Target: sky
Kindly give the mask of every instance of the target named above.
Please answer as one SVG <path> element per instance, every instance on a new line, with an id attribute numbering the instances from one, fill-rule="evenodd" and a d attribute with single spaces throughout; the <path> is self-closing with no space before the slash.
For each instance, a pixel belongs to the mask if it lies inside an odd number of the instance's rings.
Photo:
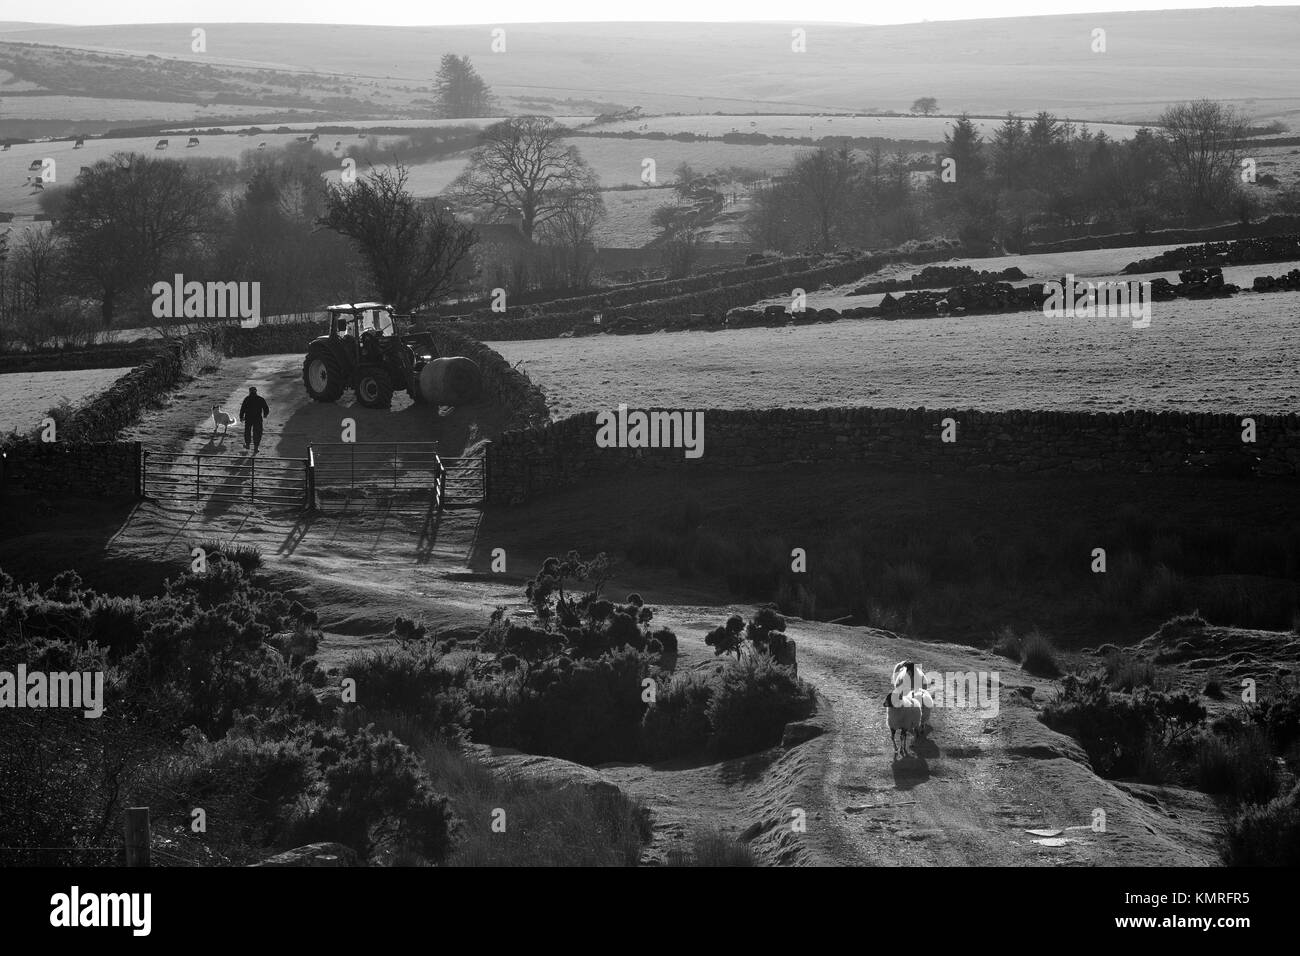
<path id="1" fill-rule="evenodd" d="M 452 3 L 423 0 L 139 0 L 42 0 L 33 4 L 14 3 L 0 18 L 49 23 L 86 24 L 137 23 L 297 22 L 390 25 L 434 25 L 584 21 L 726 21 L 841 22 L 872 24 L 914 23 L 925 21 L 1078 13 L 1247 6 L 1287 6 L 1295 3 L 1264 0 L 1186 0 L 1170 3 L 1117 0 L 910 0 L 906 3 L 871 0 L 622 0 L 486 0 L 480 3 Z"/>

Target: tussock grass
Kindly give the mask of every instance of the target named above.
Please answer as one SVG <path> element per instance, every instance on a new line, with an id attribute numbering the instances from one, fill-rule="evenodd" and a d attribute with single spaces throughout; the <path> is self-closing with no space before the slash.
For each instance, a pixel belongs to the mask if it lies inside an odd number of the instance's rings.
<path id="1" fill-rule="evenodd" d="M 687 847 L 676 847 L 669 851 L 667 865 L 677 867 L 752 867 L 758 865 L 748 845 L 718 830 L 707 830 L 694 833 Z"/>

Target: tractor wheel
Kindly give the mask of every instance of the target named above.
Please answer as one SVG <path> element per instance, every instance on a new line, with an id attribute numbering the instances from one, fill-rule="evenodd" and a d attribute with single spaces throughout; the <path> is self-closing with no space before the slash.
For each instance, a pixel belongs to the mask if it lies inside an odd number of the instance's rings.
<path id="1" fill-rule="evenodd" d="M 359 372 L 356 393 L 358 402 L 366 408 L 386 409 L 390 407 L 393 393 L 393 385 L 387 372 L 380 366 L 368 365 L 362 367 Z"/>
<path id="2" fill-rule="evenodd" d="M 309 395 L 316 401 L 325 402 L 334 402 L 342 396 L 346 383 L 342 369 L 336 358 L 327 351 L 317 350 L 308 353 L 303 363 L 303 380 Z"/>

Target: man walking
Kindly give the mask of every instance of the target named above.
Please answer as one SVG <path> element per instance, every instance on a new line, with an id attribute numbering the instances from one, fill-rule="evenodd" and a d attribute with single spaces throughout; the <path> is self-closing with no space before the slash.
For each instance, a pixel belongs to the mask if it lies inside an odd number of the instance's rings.
<path id="1" fill-rule="evenodd" d="M 239 418 L 244 424 L 244 445 L 246 450 L 252 442 L 254 455 L 258 452 L 263 431 L 263 419 L 269 416 L 269 408 L 265 400 L 258 395 L 256 387 L 250 387 L 248 396 L 242 402 L 239 412 Z"/>

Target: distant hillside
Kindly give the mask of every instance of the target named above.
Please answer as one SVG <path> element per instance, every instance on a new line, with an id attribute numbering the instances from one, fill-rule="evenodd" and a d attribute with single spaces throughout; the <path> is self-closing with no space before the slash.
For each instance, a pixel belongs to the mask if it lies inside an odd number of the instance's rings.
<path id="1" fill-rule="evenodd" d="M 1045 109 L 1081 119 L 1151 119 L 1169 102 L 1202 96 L 1239 101 L 1257 118 L 1300 117 L 1300 6 L 1095 14 L 882 26 L 807 24 L 807 53 L 791 53 L 791 24 L 507 24 L 505 53 L 490 52 L 490 27 L 380 27 L 268 24 L 215 24 L 207 26 L 207 54 L 190 53 L 190 24 L 59 27 L 0 24 L 0 41 L 51 44 L 276 70 L 302 70 L 367 77 L 365 85 L 427 85 L 442 52 L 466 53 L 497 93 L 514 98 L 582 99 L 640 105 L 651 111 L 842 110 L 905 109 L 920 95 L 935 96 L 944 112 Z M 1107 53 L 1090 52 L 1092 30 L 1106 29 Z M 344 96 L 368 99 L 356 88 Z"/>

